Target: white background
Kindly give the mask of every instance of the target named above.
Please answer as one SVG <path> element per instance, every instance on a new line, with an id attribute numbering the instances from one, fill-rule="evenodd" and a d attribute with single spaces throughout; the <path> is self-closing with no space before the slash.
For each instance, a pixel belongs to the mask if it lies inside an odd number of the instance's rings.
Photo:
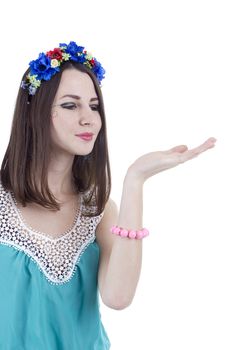
<path id="1" fill-rule="evenodd" d="M 233 52 L 232 48 L 233 22 L 232 1 L 183 0 L 143 1 L 64 1 L 36 1 L 6 2 L 0 14 L 1 51 L 0 56 L 1 78 L 0 155 L 1 161 L 8 143 L 15 99 L 22 75 L 31 60 L 37 58 L 38 54 L 52 49 L 62 42 L 73 40 L 87 48 L 102 64 L 107 72 L 102 89 L 105 101 L 113 182 L 112 197 L 119 205 L 124 175 L 130 163 L 141 154 L 155 150 L 165 150 L 181 143 L 194 148 L 211 136 L 218 139 L 215 147 L 191 161 L 157 175 L 147 181 L 144 187 L 144 226 L 150 229 L 151 235 L 144 240 L 142 272 L 133 303 L 126 310 L 116 311 L 101 305 L 102 319 L 112 344 L 111 350 L 141 349 L 172 350 L 233 350 L 233 290 L 232 275 L 233 259 L 232 254 L 233 242 L 232 205 L 233 201 L 232 132 L 230 125 L 232 117 L 233 69 Z"/>

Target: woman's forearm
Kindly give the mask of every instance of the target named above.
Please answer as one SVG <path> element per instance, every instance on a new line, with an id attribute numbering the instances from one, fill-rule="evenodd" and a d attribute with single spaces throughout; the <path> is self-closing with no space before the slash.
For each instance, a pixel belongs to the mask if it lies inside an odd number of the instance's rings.
<path id="1" fill-rule="evenodd" d="M 128 306 L 131 302 L 134 296 L 139 278 L 141 269 L 142 255 L 142 239 L 130 239 L 117 236 L 112 250 L 105 279 L 105 288 L 108 292 L 108 299 L 110 300 L 121 309 Z M 142 228 L 143 202 L 143 183 L 137 180 L 128 172 L 124 181 L 121 201 L 117 225 L 127 229 L 138 230 Z"/>

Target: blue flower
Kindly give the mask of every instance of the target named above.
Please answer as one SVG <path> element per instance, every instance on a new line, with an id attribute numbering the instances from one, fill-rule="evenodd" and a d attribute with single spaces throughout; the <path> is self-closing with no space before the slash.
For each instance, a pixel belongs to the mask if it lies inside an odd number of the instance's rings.
<path id="1" fill-rule="evenodd" d="M 58 67 L 52 68 L 51 65 L 51 59 L 44 54 L 45 53 L 40 53 L 38 59 L 30 62 L 29 64 L 31 71 L 30 70 L 31 75 L 37 75 L 37 79 L 40 80 L 50 80 L 53 75 L 61 69 Z"/>
<path id="2" fill-rule="evenodd" d="M 28 89 L 29 90 L 29 94 L 31 95 L 35 95 L 37 88 L 31 85 L 30 85 Z"/>
<path id="3" fill-rule="evenodd" d="M 83 63 L 85 60 L 85 56 L 84 59 L 82 54 L 85 47 L 79 46 L 73 41 L 71 41 L 68 45 L 66 44 L 59 44 L 60 47 L 65 47 L 65 52 L 70 54 L 70 60 Z"/>
<path id="4" fill-rule="evenodd" d="M 26 89 L 27 89 L 28 85 L 29 84 L 24 81 L 22 81 L 21 84 L 21 88 Z"/>
<path id="5" fill-rule="evenodd" d="M 86 62 L 85 54 L 81 54 L 77 56 L 77 60 L 76 61 L 80 63 L 82 63 Z"/>
<path id="6" fill-rule="evenodd" d="M 105 78 L 104 75 L 106 72 L 99 62 L 96 60 L 95 59 L 95 64 L 93 68 L 92 69 L 92 70 L 95 74 L 96 75 L 98 80 L 100 81 Z"/>

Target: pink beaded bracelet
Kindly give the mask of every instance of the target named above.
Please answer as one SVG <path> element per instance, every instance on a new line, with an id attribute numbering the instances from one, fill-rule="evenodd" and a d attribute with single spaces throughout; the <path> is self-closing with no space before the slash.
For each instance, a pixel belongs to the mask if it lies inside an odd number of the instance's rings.
<path id="1" fill-rule="evenodd" d="M 110 228 L 111 233 L 118 235 L 122 237 L 127 237 L 133 239 L 141 239 L 149 235 L 149 231 L 145 228 L 144 228 L 140 230 L 128 230 L 115 225 Z"/>

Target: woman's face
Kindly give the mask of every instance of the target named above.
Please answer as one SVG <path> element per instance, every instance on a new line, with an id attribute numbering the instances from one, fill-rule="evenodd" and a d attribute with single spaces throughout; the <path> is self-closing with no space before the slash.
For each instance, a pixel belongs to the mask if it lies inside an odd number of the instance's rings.
<path id="1" fill-rule="evenodd" d="M 60 153 L 68 153 L 74 155 L 87 155 L 93 150 L 94 144 L 102 125 L 101 118 L 99 112 L 99 104 L 98 97 L 95 91 L 94 85 L 90 77 L 87 73 L 81 72 L 75 69 L 67 69 L 62 74 L 61 80 L 56 94 L 54 100 L 51 112 L 52 124 L 51 132 L 53 151 Z"/>

